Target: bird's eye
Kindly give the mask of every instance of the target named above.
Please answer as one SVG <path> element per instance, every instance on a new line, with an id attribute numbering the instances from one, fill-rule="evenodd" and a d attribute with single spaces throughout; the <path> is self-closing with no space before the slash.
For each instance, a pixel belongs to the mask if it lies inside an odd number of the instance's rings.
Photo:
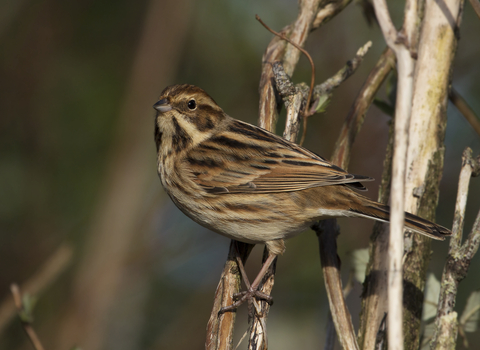
<path id="1" fill-rule="evenodd" d="M 187 104 L 188 108 L 191 110 L 197 109 L 196 108 L 197 106 L 195 100 L 191 99 L 193 100 L 189 100 Z"/>

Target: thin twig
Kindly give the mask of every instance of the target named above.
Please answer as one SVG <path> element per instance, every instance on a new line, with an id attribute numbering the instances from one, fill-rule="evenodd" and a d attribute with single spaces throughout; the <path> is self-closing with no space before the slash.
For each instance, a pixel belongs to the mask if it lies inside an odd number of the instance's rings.
<path id="1" fill-rule="evenodd" d="M 343 67 L 334 75 L 321 84 L 316 86 L 314 89 L 313 95 L 316 102 L 317 103 L 313 103 L 313 106 L 308 105 L 306 106 L 311 109 L 307 112 L 307 117 L 311 116 L 317 111 L 319 106 L 316 105 L 322 100 L 329 100 L 333 89 L 337 87 L 352 75 L 356 70 L 359 66 L 363 59 L 363 58 L 370 48 L 372 44 L 370 40 L 365 45 L 358 49 L 355 57 L 351 60 L 347 61 L 346 65 Z M 300 145 L 302 145 L 305 139 L 306 135 L 306 119 L 304 119 L 304 124 Z"/>
<path id="2" fill-rule="evenodd" d="M 32 344 L 35 350 L 45 350 L 35 331 L 31 324 L 31 321 L 27 320 L 26 317 L 22 317 L 22 313 L 29 312 L 24 309 L 23 301 L 22 300 L 22 296 L 20 292 L 20 288 L 16 284 L 12 284 L 10 287 L 12 295 L 13 295 L 14 303 L 17 309 L 23 328 Z"/>
<path id="3" fill-rule="evenodd" d="M 310 104 L 312 94 L 315 80 L 315 65 L 309 53 L 304 49 L 292 41 L 283 34 L 275 31 L 265 24 L 257 14 L 256 19 L 269 31 L 273 34 L 286 41 L 302 52 L 308 59 L 311 66 L 311 75 L 310 90 L 307 99 L 306 108 L 303 115 L 306 119 L 309 115 L 307 111 Z"/>
<path id="4" fill-rule="evenodd" d="M 52 285 L 71 263 L 73 256 L 73 250 L 69 245 L 65 244 L 57 249 L 40 267 L 36 273 L 21 285 L 21 289 L 28 292 L 31 295 L 40 295 L 47 288 Z M 14 316 L 16 312 L 15 306 L 12 302 L 11 298 L 6 298 L 0 305 L 0 333 L 4 330 L 6 326 Z"/>
<path id="5" fill-rule="evenodd" d="M 480 134 L 480 119 L 475 113 L 462 96 L 452 87 L 450 90 L 449 95 L 450 100 L 465 118 L 470 124 L 479 136 Z M 471 0 L 474 1 L 476 0 Z"/>
<path id="6" fill-rule="evenodd" d="M 304 95 L 310 96 L 310 91 L 306 85 L 302 83 L 294 86 L 289 77 L 286 73 L 280 61 L 274 62 L 272 68 L 278 93 L 283 99 L 287 112 L 286 121 L 286 125 L 284 133 L 284 138 L 294 141 L 297 135 L 300 123 L 299 111 L 307 105 L 310 110 L 304 114 L 310 116 L 322 109 L 327 105 L 331 97 L 332 91 L 352 75 L 359 66 L 371 46 L 371 40 L 357 50 L 356 56 L 347 62 L 339 71 L 322 83 L 314 87 L 311 97 L 312 102 L 310 102 L 311 106 L 304 103 Z M 306 133 L 306 121 L 304 118 L 303 131 L 299 144 L 302 145 L 305 139 Z"/>
<path id="7" fill-rule="evenodd" d="M 472 6 L 473 7 L 475 12 L 480 19 L 480 4 L 479 0 L 470 0 L 470 2 Z"/>
<path id="8" fill-rule="evenodd" d="M 349 4 L 350 4 L 351 0 L 341 0 L 337 1 L 330 2 L 323 7 L 323 8 L 319 10 L 312 25 L 312 29 L 316 29 L 327 22 L 336 15 L 340 12 Z"/>
<path id="9" fill-rule="evenodd" d="M 395 56 L 392 50 L 387 48 L 380 57 L 376 65 L 372 70 L 362 87 L 355 100 L 345 120 L 336 143 L 332 159 L 336 159 L 336 164 L 342 168 L 347 169 L 349 164 L 351 149 L 356 136 L 364 121 L 367 112 L 380 87 L 383 83 L 391 70 L 395 67 Z"/>
<path id="10" fill-rule="evenodd" d="M 452 237 L 450 241 L 450 247 L 449 252 L 442 276 L 441 283 L 441 288 L 435 323 L 436 327 L 431 345 L 431 349 L 447 349 L 446 345 L 453 343 L 449 339 L 455 340 L 458 329 L 458 325 L 457 316 L 454 310 L 458 285 L 466 276 L 472 259 L 479 247 L 480 243 L 480 210 L 478 214 L 473 227 L 466 241 L 461 246 L 464 217 L 468 193 L 469 182 L 472 176 L 479 175 L 480 171 L 480 157 L 476 159 L 473 158 L 471 149 L 467 148 L 463 153 L 462 162 L 462 169 L 460 173 Z"/>

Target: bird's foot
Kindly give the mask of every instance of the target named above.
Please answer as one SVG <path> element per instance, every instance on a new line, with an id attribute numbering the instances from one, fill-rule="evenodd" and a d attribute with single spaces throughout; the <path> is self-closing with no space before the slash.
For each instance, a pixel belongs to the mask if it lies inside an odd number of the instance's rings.
<path id="1" fill-rule="evenodd" d="M 221 308 L 218 314 L 220 315 L 226 312 L 234 311 L 241 305 L 246 301 L 254 300 L 255 299 L 262 300 L 266 301 L 269 305 L 273 305 L 273 298 L 269 295 L 258 290 L 253 290 L 251 287 L 249 290 L 240 292 L 233 295 L 235 302 L 228 306 Z"/>

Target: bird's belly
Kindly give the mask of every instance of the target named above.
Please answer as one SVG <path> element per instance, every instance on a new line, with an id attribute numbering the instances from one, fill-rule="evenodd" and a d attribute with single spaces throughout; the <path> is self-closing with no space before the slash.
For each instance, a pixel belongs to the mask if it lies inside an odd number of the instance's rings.
<path id="1" fill-rule="evenodd" d="M 189 217 L 201 225 L 229 238 L 248 243 L 263 243 L 274 240 L 290 238 L 308 229 L 315 221 L 316 215 L 310 213 L 293 201 L 290 193 L 280 193 L 278 194 L 255 194 L 251 195 L 237 194 L 220 195 L 212 198 L 199 198 L 195 201 L 190 200 L 182 201 L 181 198 L 171 196 L 176 205 Z"/>

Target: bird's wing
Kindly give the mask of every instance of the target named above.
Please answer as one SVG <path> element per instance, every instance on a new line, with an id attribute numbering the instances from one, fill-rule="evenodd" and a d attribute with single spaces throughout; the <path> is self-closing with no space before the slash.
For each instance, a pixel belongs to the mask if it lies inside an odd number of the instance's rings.
<path id="1" fill-rule="evenodd" d="M 246 123 L 234 120 L 226 129 L 201 143 L 188 152 L 182 161 L 182 171 L 191 174 L 193 180 L 207 192 L 212 193 L 268 193 L 275 192 L 296 191 L 314 187 L 341 184 L 347 184 L 359 190 L 366 190 L 358 181 L 369 181 L 374 179 L 367 177 L 350 174 L 310 151 L 301 147 L 265 130 Z"/>

